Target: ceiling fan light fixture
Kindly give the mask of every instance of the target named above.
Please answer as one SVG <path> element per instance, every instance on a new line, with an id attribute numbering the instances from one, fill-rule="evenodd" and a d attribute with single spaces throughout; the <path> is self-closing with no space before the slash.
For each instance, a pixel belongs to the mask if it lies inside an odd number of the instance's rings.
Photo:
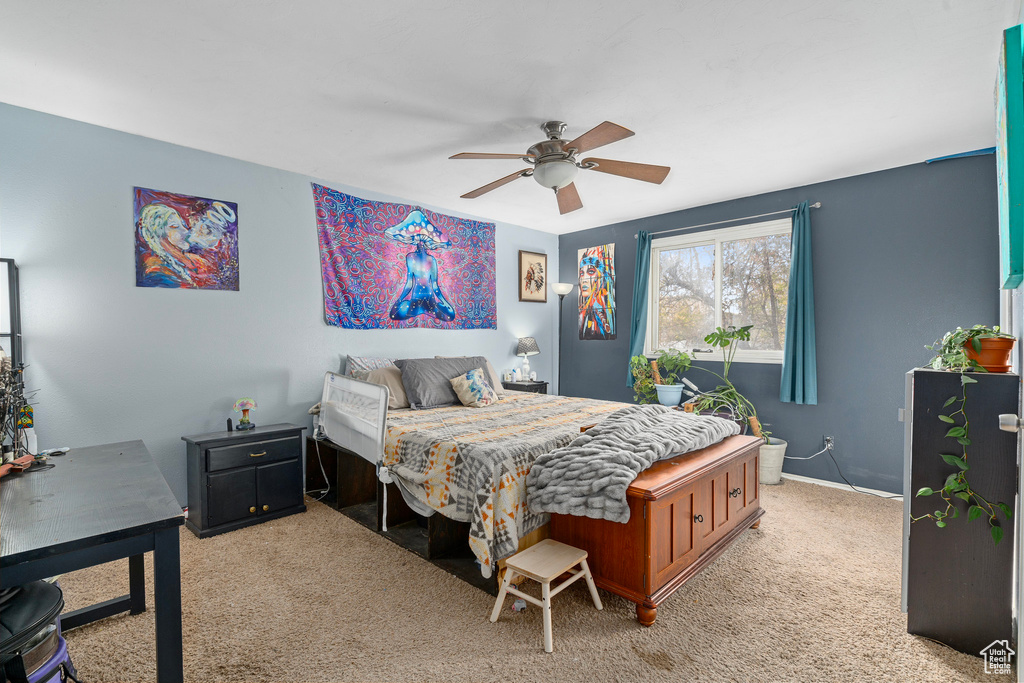
<path id="1" fill-rule="evenodd" d="M 555 192 L 559 212 L 563 215 L 584 208 L 574 181 L 580 168 L 656 184 L 662 183 L 670 171 L 670 167 L 589 157 L 577 163 L 577 155 L 634 136 L 633 132 L 619 125 L 606 121 L 570 141 L 562 139 L 567 124 L 559 121 L 548 121 L 541 126 L 548 138 L 531 146 L 525 154 L 464 152 L 454 155 L 450 159 L 520 159 L 533 166 L 516 172 L 460 196 L 466 199 L 477 198 L 522 177 L 532 176 L 542 186 Z"/>
<path id="2" fill-rule="evenodd" d="M 567 159 L 537 162 L 533 170 L 533 177 L 540 185 L 556 191 L 565 187 L 573 182 L 578 172 L 577 164 Z"/>

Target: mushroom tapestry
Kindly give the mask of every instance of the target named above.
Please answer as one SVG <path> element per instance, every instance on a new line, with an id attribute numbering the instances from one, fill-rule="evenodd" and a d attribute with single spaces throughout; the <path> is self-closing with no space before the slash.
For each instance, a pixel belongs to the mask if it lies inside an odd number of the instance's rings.
<path id="1" fill-rule="evenodd" d="M 425 327 L 443 329 L 496 329 L 495 278 L 495 224 L 452 217 L 407 205 L 366 200 L 312 183 L 317 224 L 324 295 L 326 324 L 353 329 L 383 329 Z"/>
<path id="2" fill-rule="evenodd" d="M 136 283 L 138 287 L 185 288 L 238 291 L 239 287 L 238 242 L 238 208 L 236 203 L 135 187 L 134 200 Z"/>

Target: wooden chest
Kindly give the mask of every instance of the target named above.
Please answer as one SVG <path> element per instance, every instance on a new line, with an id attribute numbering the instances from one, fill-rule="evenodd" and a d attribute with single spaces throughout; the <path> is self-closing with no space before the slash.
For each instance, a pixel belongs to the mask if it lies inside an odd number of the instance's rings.
<path id="1" fill-rule="evenodd" d="M 588 551 L 589 563 L 598 586 L 637 603 L 636 612 L 641 625 L 649 626 L 654 623 L 658 606 L 683 584 L 711 562 L 747 528 L 756 528 L 764 513 L 759 504 L 758 456 L 761 439 L 747 436 L 732 436 L 713 446 L 659 462 L 640 474 L 626 491 L 631 516 L 626 524 L 553 513 L 550 526 L 551 538 Z"/>

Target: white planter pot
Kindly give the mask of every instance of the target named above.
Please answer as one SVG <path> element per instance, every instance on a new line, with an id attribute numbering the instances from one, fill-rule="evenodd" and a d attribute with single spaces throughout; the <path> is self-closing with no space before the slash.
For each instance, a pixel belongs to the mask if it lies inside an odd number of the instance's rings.
<path id="1" fill-rule="evenodd" d="M 781 439 L 770 437 L 769 443 L 760 445 L 759 458 L 759 483 L 769 485 L 775 485 L 781 483 L 781 476 L 787 442 Z"/>

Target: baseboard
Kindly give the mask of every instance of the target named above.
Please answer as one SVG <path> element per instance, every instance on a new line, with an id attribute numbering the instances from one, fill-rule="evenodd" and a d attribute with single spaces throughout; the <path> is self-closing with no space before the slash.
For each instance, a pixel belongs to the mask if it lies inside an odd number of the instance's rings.
<path id="1" fill-rule="evenodd" d="M 856 491 L 846 484 L 799 475 L 782 472 L 782 478 L 834 488 L 866 494 L 872 494 L 878 496 L 889 497 L 893 500 L 903 501 L 903 496 L 884 491 L 866 488 L 858 486 Z"/>

